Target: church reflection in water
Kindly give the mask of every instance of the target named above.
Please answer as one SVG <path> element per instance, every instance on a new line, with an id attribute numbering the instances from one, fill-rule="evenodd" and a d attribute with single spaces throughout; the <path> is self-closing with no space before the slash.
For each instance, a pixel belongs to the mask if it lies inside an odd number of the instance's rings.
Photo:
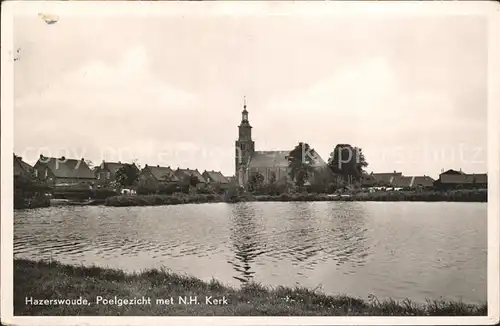
<path id="1" fill-rule="evenodd" d="M 233 248 L 234 257 L 228 261 L 238 273 L 234 278 L 244 283 L 250 282 L 255 274 L 252 270 L 252 266 L 255 262 L 256 258 L 263 253 L 263 247 L 262 243 L 263 233 L 259 230 L 259 226 L 256 222 L 256 213 L 253 206 L 242 203 L 233 206 L 232 222 L 230 227 L 231 231 L 231 236 L 230 236 Z"/>

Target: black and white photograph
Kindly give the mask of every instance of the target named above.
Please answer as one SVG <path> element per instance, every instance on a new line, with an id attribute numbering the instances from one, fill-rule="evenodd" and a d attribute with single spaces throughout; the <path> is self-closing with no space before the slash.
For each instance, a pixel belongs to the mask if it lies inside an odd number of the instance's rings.
<path id="1" fill-rule="evenodd" d="M 448 13 L 433 1 L 358 3 L 270 1 L 120 2 L 25 2 L 2 7 L 2 314 L 11 324 L 21 325 L 23 317 L 55 316 L 83 317 L 74 323 L 95 323 L 86 317 L 156 316 L 256 317 L 298 317 L 317 316 L 333 317 L 314 324 L 335 323 L 338 316 L 352 324 L 363 323 L 362 317 L 377 317 L 376 324 L 407 323 L 391 317 L 426 317 L 415 321 L 437 324 L 456 323 L 451 317 L 468 316 L 475 323 L 498 324 L 499 115 L 493 107 L 493 63 L 500 59 L 491 53 L 493 17 L 498 20 L 499 5 L 493 2 L 455 3 Z"/>

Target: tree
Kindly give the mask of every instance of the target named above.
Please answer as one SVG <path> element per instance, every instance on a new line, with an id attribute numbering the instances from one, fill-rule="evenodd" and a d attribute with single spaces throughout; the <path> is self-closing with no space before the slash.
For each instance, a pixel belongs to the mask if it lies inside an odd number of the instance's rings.
<path id="1" fill-rule="evenodd" d="M 290 153 L 288 157 L 289 173 L 291 179 L 294 180 L 296 187 L 302 188 L 313 170 L 314 159 L 313 155 L 314 151 L 307 143 L 300 142 Z"/>
<path id="2" fill-rule="evenodd" d="M 137 182 L 139 179 L 139 171 L 135 165 L 133 164 L 124 164 L 117 170 L 116 175 L 116 182 L 122 187 L 127 187 L 134 186 Z"/>
<path id="3" fill-rule="evenodd" d="M 183 179 L 184 184 L 186 184 L 192 187 L 196 187 L 200 182 L 200 181 L 198 177 L 194 175 L 185 175 Z"/>
<path id="4" fill-rule="evenodd" d="M 264 177 L 261 173 L 257 172 L 257 173 L 252 174 L 249 181 L 249 189 L 250 191 L 254 191 L 259 189 L 262 188 L 263 183 L 264 181 Z"/>
<path id="5" fill-rule="evenodd" d="M 328 161 L 328 165 L 333 173 L 341 176 L 343 180 L 352 180 L 359 181 L 364 173 L 365 173 L 364 169 L 368 166 L 364 155 L 361 148 L 354 147 L 348 144 L 337 144 L 330 156 Z"/>
<path id="6" fill-rule="evenodd" d="M 276 174 L 275 172 L 271 172 L 269 179 L 269 183 L 270 185 L 274 185 L 276 182 L 277 181 Z"/>

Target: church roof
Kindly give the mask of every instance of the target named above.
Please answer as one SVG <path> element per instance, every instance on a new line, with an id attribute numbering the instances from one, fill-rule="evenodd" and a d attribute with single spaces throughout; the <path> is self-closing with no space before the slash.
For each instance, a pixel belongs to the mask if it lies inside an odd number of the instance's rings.
<path id="1" fill-rule="evenodd" d="M 278 151 L 255 151 L 252 156 L 249 165 L 250 168 L 265 168 L 284 167 L 288 167 L 289 164 L 288 160 L 288 156 L 292 150 L 280 150 Z M 318 167 L 322 166 L 326 166 L 326 162 L 321 158 L 317 152 L 313 150 L 311 153 L 313 157 L 315 162 L 314 166 Z"/>
<path id="2" fill-rule="evenodd" d="M 287 157 L 291 151 L 255 151 L 252 156 L 249 166 L 251 168 L 265 168 L 284 167 L 288 167 L 288 161 Z"/>

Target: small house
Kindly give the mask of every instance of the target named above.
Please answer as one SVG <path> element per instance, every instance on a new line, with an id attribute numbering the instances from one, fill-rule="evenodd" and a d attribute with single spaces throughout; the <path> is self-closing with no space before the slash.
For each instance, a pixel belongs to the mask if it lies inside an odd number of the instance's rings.
<path id="1" fill-rule="evenodd" d="M 395 171 L 391 173 L 371 173 L 371 175 L 374 179 L 375 181 L 375 185 L 382 186 L 391 186 L 395 178 L 403 177 L 402 176 L 402 172 L 397 172 Z"/>
<path id="2" fill-rule="evenodd" d="M 34 171 L 32 166 L 22 160 L 22 157 L 18 156 L 14 154 L 13 159 L 13 164 L 14 178 L 23 176 L 30 177 L 32 176 Z"/>
<path id="3" fill-rule="evenodd" d="M 483 188 L 487 188 L 487 174 L 467 174 L 461 171 L 451 170 L 451 169 L 440 174 L 439 179 L 435 181 L 434 185 L 441 189 L 460 189 Z"/>
<path id="4" fill-rule="evenodd" d="M 49 186 L 57 188 L 58 187 L 71 187 L 88 188 L 95 184 L 96 179 L 94 174 L 85 162 L 84 158 L 78 159 L 68 159 L 63 156 L 59 158 L 47 157 L 41 155 L 33 168 L 35 177 L 44 182 Z"/>
<path id="5" fill-rule="evenodd" d="M 207 171 L 205 170 L 202 174 L 205 180 L 207 185 L 212 186 L 217 186 L 221 188 L 222 189 L 226 189 L 228 188 L 230 183 L 229 181 L 221 172 L 217 171 Z"/>
<path id="6" fill-rule="evenodd" d="M 103 160 L 103 162 L 99 166 L 94 169 L 94 173 L 98 184 L 107 184 L 111 182 L 116 181 L 116 175 L 117 171 L 128 163 L 116 162 L 107 162 Z M 132 166 L 136 168 L 139 174 L 139 170 L 136 165 L 132 162 Z"/>
<path id="7" fill-rule="evenodd" d="M 177 168 L 178 169 L 174 171 L 176 176 L 179 180 L 179 182 L 186 184 L 186 183 L 192 185 L 190 181 L 190 179 L 194 177 L 197 179 L 198 182 L 195 187 L 199 189 L 204 187 L 206 183 L 205 179 L 200 172 L 196 169 L 193 170 L 188 168 L 187 169 L 183 169 Z"/>
<path id="8" fill-rule="evenodd" d="M 142 186 L 149 188 L 155 189 L 162 185 L 175 184 L 180 181 L 173 170 L 169 167 L 163 167 L 158 165 L 152 166 L 146 164 L 140 173 L 139 179 Z"/>

